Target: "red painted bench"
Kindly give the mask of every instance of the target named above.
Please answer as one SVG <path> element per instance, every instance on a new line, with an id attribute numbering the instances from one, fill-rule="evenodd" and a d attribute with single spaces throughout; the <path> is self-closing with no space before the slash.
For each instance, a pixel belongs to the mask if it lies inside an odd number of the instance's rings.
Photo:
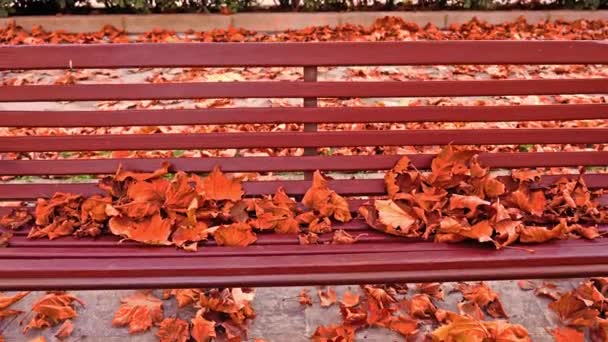
<path id="1" fill-rule="evenodd" d="M 542 94 L 608 94 L 608 78 L 568 79 L 372 82 L 317 82 L 318 66 L 489 64 L 608 64 L 608 43 L 583 41 L 445 41 L 435 42 L 376 43 L 116 44 L 102 45 L 0 46 L 0 69 L 32 69 L 174 67 L 291 66 L 304 68 L 304 81 L 222 82 L 145 84 L 45 85 L 0 86 L 0 102 L 75 101 L 204 98 L 304 98 L 304 108 L 253 108 L 164 110 L 66 111 L 0 111 L 0 127 L 55 127 L 272 123 L 304 123 L 304 132 L 48 136 L 0 136 L 0 152 L 146 150 L 305 147 L 307 156 L 293 157 L 171 158 L 172 169 L 204 173 L 219 164 L 224 172 L 311 172 L 317 170 L 344 172 L 389 169 L 399 156 L 313 156 L 317 147 L 409 145 L 589 144 L 608 143 L 608 128 L 415 130 L 391 131 L 317 131 L 317 123 L 530 121 L 608 118 L 608 104 L 582 104 L 452 107 L 448 106 L 331 108 L 316 108 L 317 97 L 392 97 L 537 95 Z M 471 244 L 444 244 L 406 240 L 371 231 L 362 220 L 357 219 L 341 227 L 352 233 L 368 233 L 357 244 L 300 246 L 295 236 L 262 235 L 256 244 L 245 248 L 205 246 L 195 253 L 168 248 L 143 247 L 132 243 L 117 244 L 117 237 L 90 239 L 27 240 L 23 232 L 14 237 L 9 248 L 0 248 L 0 289 L 111 288 L 244 286 L 437 281 L 608 275 L 608 243 L 604 239 L 559 241 L 535 246 L 535 254 L 513 249 L 496 250 Z M 161 165 L 158 159 L 0 160 L 0 176 L 40 176 L 53 175 L 112 174 L 121 162 L 127 170 L 151 171 Z M 608 166 L 608 151 L 535 153 L 482 153 L 480 162 L 494 168 Z M 30 200 L 63 191 L 88 195 L 100 191 L 92 184 L 41 183 L 0 185 L 0 200 Z M 382 179 L 331 180 L 331 187 L 344 196 L 372 196 L 386 193 Z M 246 182 L 247 195 L 269 194 L 281 184 L 290 195 L 302 195 L 311 183 L 306 180 Z M 587 174 L 585 178 L 590 188 L 608 187 L 608 174 Z M 410 156 L 417 169 L 428 169 L 432 155 L 421 154 Z M 545 176 L 540 182 L 550 182 L 558 176 Z M 363 201 L 352 199 L 353 211 Z"/>

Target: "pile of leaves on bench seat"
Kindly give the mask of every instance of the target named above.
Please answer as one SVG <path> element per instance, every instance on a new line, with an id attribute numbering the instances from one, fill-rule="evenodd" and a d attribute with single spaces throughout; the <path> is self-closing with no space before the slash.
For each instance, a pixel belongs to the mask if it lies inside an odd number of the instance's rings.
<path id="1" fill-rule="evenodd" d="M 319 234 L 332 233 L 332 221 L 347 222 L 352 219 L 347 200 L 332 190 L 320 172 L 315 172 L 311 188 L 306 192 L 300 206 L 279 187 L 275 194 L 257 198 L 243 198 L 244 192 L 240 179 L 227 177 L 216 167 L 206 178 L 178 171 L 172 179 L 166 178 L 170 165 L 164 164 L 160 169 L 150 173 L 129 172 L 119 168 L 114 176 L 102 179 L 98 185 L 106 194 L 87 197 L 78 194 L 56 193 L 51 199 L 38 199 L 33 217 L 25 207 L 15 211 L 0 221 L 3 226 L 16 229 L 35 222 L 27 237 L 55 239 L 64 236 L 95 237 L 108 232 L 126 239 L 152 245 L 172 245 L 189 250 L 196 250 L 199 243 L 212 237 L 219 246 L 248 246 L 257 240 L 257 233 L 271 232 L 283 234 L 299 234 L 301 244 L 319 243 Z M 513 181 L 506 181 L 495 177 L 479 164 L 476 151 L 455 149 L 449 145 L 433 159 L 431 173 L 420 173 L 404 156 L 385 176 L 388 199 L 376 199 L 358 209 L 359 213 L 371 227 L 392 235 L 430 239 L 440 242 L 458 242 L 468 239 L 493 243 L 498 249 L 518 241 L 522 243 L 539 243 L 554 239 L 579 238 L 593 239 L 599 236 L 597 224 L 607 223 L 606 209 L 598 204 L 602 191 L 590 192 L 582 177 L 571 179 L 565 177 L 544 188 L 535 187 L 540 175 L 535 171 L 512 172 Z M 332 243 L 354 243 L 356 239 L 344 231 L 336 231 Z"/>

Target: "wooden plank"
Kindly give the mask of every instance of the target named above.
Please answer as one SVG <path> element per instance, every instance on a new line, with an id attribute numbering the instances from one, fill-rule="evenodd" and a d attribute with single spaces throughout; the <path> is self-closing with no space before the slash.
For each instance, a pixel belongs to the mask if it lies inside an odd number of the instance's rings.
<path id="1" fill-rule="evenodd" d="M 532 129 L 471 129 L 368 131 L 274 132 L 238 133 L 144 134 L 96 135 L 44 136 L 0 137 L 0 152 L 33 152 L 78 151 L 192 149 L 255 148 L 272 147 L 276 148 L 299 147 L 338 147 L 361 146 L 411 146 L 434 145 L 496 145 L 519 144 L 591 144 L 608 142 L 608 128 L 568 128 L 546 129 L 536 128 Z"/>
<path id="2" fill-rule="evenodd" d="M 274 108 L 226 108 L 155 110 L 77 111 L 0 111 L 0 126 L 15 127 L 102 127 L 125 126 L 219 124 L 260 123 L 276 124 L 283 123 L 348 123 L 359 122 L 364 123 L 387 122 L 440 122 L 447 121 L 470 122 L 485 122 L 601 119 L 608 119 L 608 104 L 566 104 L 560 105 L 479 106 L 432 106 L 390 107 L 333 107 L 311 108 L 278 107 Z"/>
<path id="3" fill-rule="evenodd" d="M 594 78 L 592 79 L 554 79 L 532 80 L 481 80 L 459 81 L 448 80 L 434 81 L 380 81 L 358 82 L 290 82 L 284 81 L 177 83 L 145 84 L 93 84 L 0 86 L 0 102 L 72 101 L 170 99 L 227 98 L 304 98 L 327 97 L 358 97 L 362 98 L 379 97 L 470 96 L 544 95 L 569 94 L 602 94 L 608 91 L 608 79 Z"/>
<path id="4" fill-rule="evenodd" d="M 199 288 L 228 287 L 260 287 L 338 285 L 392 283 L 444 282 L 494 280 L 569 278 L 597 276 L 608 276 L 608 266 L 604 264 L 580 265 L 560 265 L 556 266 L 548 265 L 541 267 L 529 267 L 523 264 L 519 266 L 497 268 L 469 269 L 465 272 L 460 269 L 436 269 L 420 271 L 405 270 L 393 271 L 317 273 L 311 272 L 306 274 L 286 275 L 279 274 L 275 275 L 262 274 L 258 275 L 200 276 L 186 275 L 174 277 L 129 277 L 95 278 L 77 277 L 19 278 L 5 278 L 0 284 L 0 290 L 11 291 L 36 290 L 56 290 L 61 291 L 72 290 L 118 289 Z"/>
<path id="5" fill-rule="evenodd" d="M 69 192 L 89 196 L 95 194 L 104 193 L 93 183 L 46 183 L 26 184 L 0 184 L 0 200 L 25 200 L 50 197 L 57 192 Z M 386 194 L 385 185 L 383 179 L 351 179 L 349 180 L 329 180 L 329 186 L 338 193 L 347 196 L 377 196 Z M 287 193 L 294 196 L 303 195 L 311 185 L 311 181 L 253 181 L 242 183 L 246 194 L 252 196 L 264 195 L 274 193 L 279 187 L 283 187 Z M 584 178 L 589 188 L 594 189 L 608 187 L 608 174 L 584 174 Z M 545 175 L 538 184 L 543 187 L 549 185 L 562 177 L 573 178 L 579 175 Z M 498 177 L 505 182 L 509 182 L 510 177 Z"/>
<path id="6" fill-rule="evenodd" d="M 238 66 L 324 66 L 351 65 L 387 65 L 478 64 L 608 64 L 608 47 L 602 41 L 415 41 L 411 42 L 372 42 L 262 43 L 197 43 L 161 44 L 147 43 L 141 44 L 63 45 L 0 46 L 0 69 L 34 69 L 176 67 L 209 66 L 223 67 Z"/>
<path id="7" fill-rule="evenodd" d="M 128 170 L 151 172 L 157 169 L 164 162 L 171 163 L 171 170 L 189 172 L 210 172 L 215 166 L 219 166 L 225 172 L 293 172 L 321 170 L 326 171 L 369 171 L 387 170 L 393 167 L 401 157 L 407 156 L 415 167 L 421 170 L 429 169 L 435 154 L 409 154 L 403 155 L 324 156 L 270 157 L 224 157 L 202 158 L 130 158 L 108 159 L 74 159 L 52 160 L 0 160 L 0 175 L 26 176 L 61 175 L 79 175 L 114 174 L 120 164 Z M 479 158 L 482 165 L 494 168 L 561 167 L 596 166 L 608 165 L 608 151 L 591 151 L 587 152 L 508 152 L 480 153 Z"/>

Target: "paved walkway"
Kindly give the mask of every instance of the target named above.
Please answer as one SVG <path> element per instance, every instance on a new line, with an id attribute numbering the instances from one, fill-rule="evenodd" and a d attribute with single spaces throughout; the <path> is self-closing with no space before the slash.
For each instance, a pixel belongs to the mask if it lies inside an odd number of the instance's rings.
<path id="1" fill-rule="evenodd" d="M 298 303 L 297 296 L 303 287 L 257 289 L 253 305 L 256 315 L 250 326 L 249 332 L 250 340 L 261 338 L 271 342 L 307 342 L 317 326 L 341 322 L 337 304 L 325 309 L 319 306 L 315 288 L 309 288 L 314 305 L 306 307 Z M 111 320 L 120 303 L 120 298 L 131 293 L 131 291 L 73 291 L 75 295 L 84 300 L 86 307 L 77 309 L 79 316 L 74 321 L 75 329 L 72 336 L 65 341 L 115 342 L 122 341 L 157 341 L 154 332 L 129 336 L 126 328 L 112 328 Z M 515 281 L 499 281 L 488 283 L 500 296 L 511 322 L 524 325 L 528 329 L 533 341 L 548 342 L 553 340 L 544 328 L 554 328 L 558 323 L 555 316 L 547 307 L 549 300 L 535 296 L 532 292 L 520 290 Z M 4 333 L 7 342 L 27 341 L 40 335 L 47 337 L 47 341 L 55 341 L 54 334 L 57 328 L 35 331 L 31 331 L 26 335 L 22 335 L 18 318 L 8 325 Z M 357 335 L 357 341 L 375 342 L 402 341 L 402 337 L 386 329 L 373 328 L 360 331 Z M 456 304 L 462 299 L 458 292 L 450 293 L 454 283 L 445 283 L 443 287 L 446 295 L 445 302 L 437 302 L 438 306 L 442 308 L 457 311 Z M 44 293 L 34 292 L 12 307 L 28 311 L 33 302 Z M 579 284 L 579 279 L 555 281 L 562 290 L 570 290 Z M 164 303 L 165 316 L 172 316 L 178 311 L 172 298 Z M 344 290 L 359 291 L 357 286 L 339 286 L 335 287 L 340 299 Z M 187 309 L 179 309 L 179 317 L 189 319 L 195 312 Z M 429 330 L 430 326 L 422 326 L 421 331 Z M 422 333 L 418 341 L 423 339 Z"/>

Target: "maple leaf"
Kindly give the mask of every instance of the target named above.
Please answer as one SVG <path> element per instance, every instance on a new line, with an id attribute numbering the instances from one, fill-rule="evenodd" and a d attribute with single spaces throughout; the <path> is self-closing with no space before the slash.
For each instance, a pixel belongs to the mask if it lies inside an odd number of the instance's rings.
<path id="1" fill-rule="evenodd" d="M 360 295 L 358 294 L 353 293 L 347 290 L 344 294 L 343 299 L 339 302 L 346 307 L 353 307 L 359 305 Z"/>
<path id="2" fill-rule="evenodd" d="M 352 219 L 347 201 L 342 197 L 329 188 L 328 183 L 318 170 L 314 172 L 312 185 L 306 192 L 302 200 L 302 203 L 309 208 L 319 212 L 322 217 L 332 217 L 341 222 L 346 222 Z"/>
<path id="3" fill-rule="evenodd" d="M 568 229 L 564 224 L 560 224 L 552 229 L 548 229 L 544 227 L 526 226 L 520 230 L 520 242 L 525 243 L 542 243 L 550 240 L 557 239 L 563 239 L 567 238 L 567 233 Z"/>
<path id="4" fill-rule="evenodd" d="M 337 300 L 337 295 L 335 291 L 330 287 L 328 286 L 324 291 L 320 289 L 317 291 L 320 302 L 321 307 L 328 307 L 334 304 Z"/>
<path id="5" fill-rule="evenodd" d="M 403 156 L 395 165 L 394 167 L 385 174 L 384 179 L 389 198 L 394 199 L 399 192 L 405 193 L 409 193 L 418 188 L 421 182 L 421 174 L 412 166 L 409 157 Z"/>
<path id="6" fill-rule="evenodd" d="M 458 221 L 450 217 L 443 218 L 440 223 L 439 229 L 435 237 L 435 241 L 440 242 L 459 242 L 467 238 L 476 240 L 480 242 L 484 242 L 493 241 L 491 237 L 493 230 L 488 220 L 484 220 L 477 223 L 473 226 L 469 226 L 466 220 Z"/>
<path id="7" fill-rule="evenodd" d="M 313 342 L 353 342 L 355 337 L 355 332 L 353 328 L 349 326 L 339 325 L 331 325 L 329 326 L 320 326 L 316 329 L 311 338 Z"/>
<path id="8" fill-rule="evenodd" d="M 153 179 L 161 177 L 165 175 L 169 172 L 170 164 L 171 163 L 163 162 L 160 169 L 158 169 L 151 173 L 146 173 L 125 171 L 120 163 L 119 166 L 114 177 L 115 181 L 122 182 L 130 178 L 139 181 L 144 181 Z"/>
<path id="9" fill-rule="evenodd" d="M 55 337 L 60 340 L 61 340 L 65 339 L 71 335 L 74 329 L 74 326 L 71 320 L 66 320 L 60 327 L 55 334 Z"/>
<path id="10" fill-rule="evenodd" d="M 515 206 L 524 211 L 536 216 L 542 216 L 546 208 L 547 203 L 545 195 L 543 191 L 539 190 L 531 191 L 525 183 L 521 183 L 517 191 L 510 193 L 509 199 Z"/>
<path id="11" fill-rule="evenodd" d="M 196 289 L 169 289 L 163 291 L 162 299 L 168 299 L 173 296 L 175 297 L 179 308 L 185 307 L 198 301 L 199 299 L 200 290 Z"/>
<path id="12" fill-rule="evenodd" d="M 41 298 L 33 304 L 32 311 L 35 315 L 24 329 L 23 328 L 24 333 L 33 328 L 41 329 L 41 328 L 54 326 L 60 322 L 77 317 L 77 313 L 72 305 L 75 302 L 83 306 L 85 305 L 81 300 L 74 296 L 66 293 L 49 293 Z"/>
<path id="13" fill-rule="evenodd" d="M 190 336 L 189 329 L 189 324 L 185 321 L 176 317 L 172 318 L 166 318 L 160 323 L 159 330 L 156 332 L 156 336 L 159 337 L 159 342 L 187 342 Z"/>
<path id="14" fill-rule="evenodd" d="M 130 334 L 146 331 L 153 325 L 159 324 L 163 319 L 163 301 L 149 293 L 137 292 L 136 293 L 121 299 L 121 304 L 114 316 L 112 322 L 112 326 L 120 327 L 128 325 Z"/>
<path id="15" fill-rule="evenodd" d="M 2 226 L 12 230 L 18 230 L 33 221 L 34 221 L 34 217 L 31 215 L 30 211 L 26 208 L 17 208 L 12 210 L 9 214 L 3 216 L 0 220 L 0 226 Z"/>
<path id="16" fill-rule="evenodd" d="M 217 165 L 208 176 L 202 179 L 194 176 L 191 178 L 195 181 L 197 192 L 207 200 L 228 200 L 236 202 L 242 198 L 244 192 L 240 181 L 235 179 L 230 179 L 223 174 Z"/>
<path id="17" fill-rule="evenodd" d="M 49 199 L 38 198 L 35 210 L 35 224 L 42 226 L 50 225 L 52 219 L 55 215 L 55 210 L 61 207 L 65 207 L 65 209 L 74 209 L 79 207 L 82 198 L 80 195 L 67 193 L 63 193 L 57 192 Z"/>
<path id="18" fill-rule="evenodd" d="M 0 235 L 0 248 L 8 246 L 9 242 L 9 241 L 14 235 L 13 233 L 9 232 L 2 232 Z"/>
<path id="19" fill-rule="evenodd" d="M 489 315 L 495 318 L 507 318 L 507 314 L 505 313 L 501 302 L 497 294 L 483 282 L 482 282 L 471 285 L 471 284 L 462 283 L 458 285 L 458 289 L 462 292 L 464 299 L 474 302 L 480 307 L 486 309 Z"/>
<path id="20" fill-rule="evenodd" d="M 216 323 L 212 321 L 206 320 L 203 316 L 203 310 L 199 310 L 191 321 L 192 325 L 191 334 L 193 339 L 197 342 L 209 342 L 211 339 L 216 337 L 215 327 Z"/>
<path id="21" fill-rule="evenodd" d="M 411 316 L 422 319 L 432 317 L 437 309 L 431 300 L 430 296 L 426 294 L 416 294 L 407 301 L 408 310 Z"/>
<path id="22" fill-rule="evenodd" d="M 550 332 L 554 338 L 555 342 L 584 342 L 584 333 L 580 331 L 571 328 L 565 327 L 557 327 Z"/>
<path id="23" fill-rule="evenodd" d="M 26 237 L 31 239 L 47 237 L 51 240 L 61 237 L 70 235 L 74 232 L 74 228 L 75 224 L 73 221 L 65 220 L 51 223 L 43 227 L 33 227 Z"/>
<path id="24" fill-rule="evenodd" d="M 556 313 L 561 321 L 569 326 L 580 327 L 585 327 L 592 326 L 595 322 L 599 314 L 598 310 L 588 308 L 584 301 L 580 300 L 576 294 L 569 292 L 560 297 L 558 300 L 549 304 L 549 308 Z"/>
<path id="25" fill-rule="evenodd" d="M 389 318 L 383 321 L 378 325 L 383 326 L 404 336 L 409 336 L 414 334 L 418 332 L 418 326 L 419 322 L 411 318 L 404 316 L 390 316 Z"/>
<path id="26" fill-rule="evenodd" d="M 0 294 L 0 309 L 4 309 L 19 301 L 30 293 L 29 291 L 25 291 L 23 292 L 19 292 L 12 296 L 5 296 L 2 294 Z"/>
<path id="27" fill-rule="evenodd" d="M 312 304 L 312 299 L 309 295 L 309 290 L 307 289 L 302 289 L 300 293 L 298 295 L 298 302 L 302 305 L 307 305 L 311 306 Z"/>
<path id="28" fill-rule="evenodd" d="M 190 180 L 187 174 L 181 171 L 176 173 L 175 177 L 170 182 L 164 194 L 164 200 L 163 207 L 170 211 L 185 212 L 188 208 L 197 195 L 195 190 L 190 184 Z"/>
<path id="29" fill-rule="evenodd" d="M 177 247 L 181 247 L 187 250 L 192 251 L 196 251 L 199 242 L 207 239 L 209 234 L 208 227 L 204 222 L 197 222 L 193 227 L 181 225 L 175 230 L 171 236 L 171 240 Z"/>
<path id="30" fill-rule="evenodd" d="M 334 231 L 331 242 L 333 244 L 352 244 L 356 242 L 357 240 L 363 236 L 368 235 L 366 234 L 360 234 L 355 237 L 354 237 L 350 234 L 344 230 L 340 229 L 341 230 Z"/>
<path id="31" fill-rule="evenodd" d="M 170 245 L 173 243 L 168 240 L 172 230 L 172 221 L 168 219 L 163 219 L 159 213 L 153 216 L 139 221 L 134 221 L 126 217 L 119 216 L 115 216 L 110 219 L 108 225 L 111 232 L 115 235 L 121 236 L 127 239 L 154 245 Z"/>
<path id="32" fill-rule="evenodd" d="M 306 233 L 308 234 L 299 234 L 298 236 L 298 240 L 301 245 L 319 244 L 319 237 L 316 233 L 310 232 Z"/>
<path id="33" fill-rule="evenodd" d="M 88 218 L 96 222 L 103 222 L 107 220 L 108 216 L 106 213 L 106 206 L 112 204 L 112 198 L 108 196 L 94 195 L 86 199 L 85 199 L 81 206 L 81 221 L 86 222 Z"/>
<path id="34" fill-rule="evenodd" d="M 457 185 L 466 178 L 470 168 L 467 165 L 470 161 L 472 157 L 479 152 L 472 150 L 455 151 L 452 145 L 448 145 L 440 151 L 432 161 L 431 164 L 431 173 L 428 178 L 428 182 L 434 186 L 445 188 L 450 188 Z"/>
<path id="35" fill-rule="evenodd" d="M 478 320 L 482 320 L 486 317 L 485 316 L 481 308 L 476 302 L 472 301 L 464 301 L 457 304 L 457 307 L 461 315 L 465 315 Z"/>
<path id="36" fill-rule="evenodd" d="M 221 246 L 233 246 L 244 247 L 254 243 L 257 239 L 256 235 L 253 232 L 251 226 L 245 223 L 233 223 L 235 224 L 221 226 L 213 232 L 213 236 L 217 244 Z"/>
<path id="37" fill-rule="evenodd" d="M 449 210 L 460 209 L 468 209 L 467 217 L 472 218 L 477 214 L 477 208 L 482 205 L 490 205 L 491 203 L 480 198 L 476 196 L 465 196 L 454 194 L 450 197 L 449 206 Z"/>
<path id="38" fill-rule="evenodd" d="M 375 200 L 374 203 L 375 208 L 378 210 L 379 221 L 382 223 L 395 229 L 399 229 L 402 231 L 406 232 L 413 226 L 416 221 L 415 218 L 410 215 L 399 206 L 392 200 Z"/>
<path id="39" fill-rule="evenodd" d="M 416 285 L 417 290 L 422 293 L 426 294 L 436 299 L 440 300 L 444 300 L 444 294 L 443 290 L 441 286 L 442 284 L 438 282 L 435 282 L 431 283 L 420 283 Z"/>

